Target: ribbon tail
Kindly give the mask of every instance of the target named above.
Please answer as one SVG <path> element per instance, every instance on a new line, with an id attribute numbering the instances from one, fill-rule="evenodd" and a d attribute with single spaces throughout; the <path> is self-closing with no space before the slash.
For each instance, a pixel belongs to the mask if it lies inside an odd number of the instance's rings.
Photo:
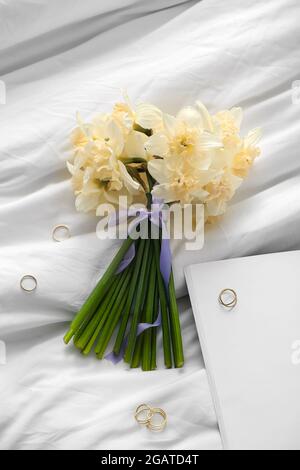
<path id="1" fill-rule="evenodd" d="M 161 324 L 161 313 L 160 310 L 157 319 L 154 323 L 141 323 L 138 325 L 137 336 L 137 337 L 145 331 L 151 328 L 159 327 Z"/>
<path id="2" fill-rule="evenodd" d="M 125 255 L 118 268 L 116 272 L 116 274 L 118 274 L 124 271 L 131 263 L 135 257 L 136 252 L 135 248 L 135 244 L 133 243 Z"/>
<path id="3" fill-rule="evenodd" d="M 105 359 L 109 360 L 111 362 L 115 365 L 122 361 L 128 342 L 128 335 L 124 340 L 121 346 L 119 354 L 114 353 L 113 351 L 105 356 Z M 159 313 L 157 319 L 154 323 L 140 323 L 138 326 L 137 333 L 137 337 L 139 336 L 145 331 L 151 328 L 159 327 L 161 324 L 161 312 L 159 309 Z"/>
<path id="4" fill-rule="evenodd" d="M 124 356 L 128 341 L 128 338 L 126 337 L 123 342 L 121 346 L 119 354 L 117 354 L 113 351 L 105 356 L 105 359 L 111 362 L 115 365 L 121 362 Z"/>

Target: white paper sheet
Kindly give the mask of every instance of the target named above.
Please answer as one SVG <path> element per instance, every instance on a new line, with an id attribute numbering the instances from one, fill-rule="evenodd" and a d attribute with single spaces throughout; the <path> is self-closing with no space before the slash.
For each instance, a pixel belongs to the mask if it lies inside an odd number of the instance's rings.
<path id="1" fill-rule="evenodd" d="M 296 358 L 300 356 L 300 301 L 298 293 L 298 280 L 300 276 L 300 251 L 251 257 L 194 265 L 185 269 L 190 296 L 219 421 L 220 428 L 225 448 L 231 450 L 300 450 L 300 360 Z M 219 304 L 218 296 L 224 288 L 233 288 L 237 296 L 237 305 L 230 310 Z"/>
<path id="2" fill-rule="evenodd" d="M 76 213 L 68 173 L 65 168 L 68 137 L 78 109 L 86 119 L 99 109 L 108 110 L 115 101 L 120 99 L 120 88 L 127 88 L 133 101 L 152 101 L 171 113 L 199 98 L 213 111 L 237 105 L 245 107 L 245 129 L 262 126 L 264 131 L 263 154 L 223 220 L 208 231 L 204 251 L 184 253 L 181 246 L 174 244 L 174 266 L 178 296 L 186 293 L 182 266 L 196 262 L 257 253 L 299 248 L 300 204 L 300 162 L 298 156 L 300 128 L 299 105 L 292 104 L 291 83 L 299 77 L 299 2 L 295 0 L 275 0 L 268 2 L 253 0 L 204 1 L 154 0 L 83 1 L 12 0 L 0 3 L 0 79 L 7 85 L 6 105 L 0 105 L 0 262 L 0 336 L 7 346 L 7 366 L 0 366 L 0 448 L 195 448 L 222 448 L 189 304 L 181 305 L 187 365 L 183 371 L 160 371 L 148 375 L 88 359 L 85 363 L 72 348 L 64 348 L 61 338 L 74 314 L 116 251 L 116 244 L 98 242 L 95 236 L 96 218 Z M 169 411 L 169 429 L 162 435 L 156 436 L 136 427 L 132 417 L 133 408 L 146 400 Z M 73 238 L 62 244 L 54 244 L 51 238 L 52 228 L 59 223 L 69 224 Z M 19 288 L 20 277 L 27 273 L 36 275 L 39 285 L 35 295 L 25 295 Z"/>

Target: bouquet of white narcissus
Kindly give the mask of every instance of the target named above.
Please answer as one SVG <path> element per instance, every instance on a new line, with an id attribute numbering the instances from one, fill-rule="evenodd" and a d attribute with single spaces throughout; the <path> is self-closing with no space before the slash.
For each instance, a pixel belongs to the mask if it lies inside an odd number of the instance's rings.
<path id="1" fill-rule="evenodd" d="M 228 203 L 242 182 L 260 151 L 257 146 L 261 133 L 259 129 L 252 130 L 244 139 L 240 134 L 242 108 L 234 108 L 211 115 L 202 103 L 197 102 L 195 106 L 183 108 L 176 117 L 164 113 L 152 104 L 140 104 L 134 108 L 128 103 L 116 104 L 111 114 L 100 114 L 87 124 L 78 115 L 78 126 L 73 132 L 71 138 L 74 149 L 72 161 L 68 162 L 78 211 L 102 214 L 101 205 L 109 203 L 118 208 L 120 196 L 126 196 L 129 203 L 140 203 L 145 205 L 144 217 L 138 219 L 137 224 L 153 224 L 152 200 L 169 205 L 173 203 L 203 205 L 206 223 L 224 214 Z M 165 364 L 167 368 L 184 366 L 184 358 L 178 308 L 176 299 L 169 247 L 165 245 L 163 221 L 159 215 L 156 222 L 159 232 L 159 237 L 134 239 L 130 233 L 97 285 L 74 319 L 64 339 L 67 344 L 74 337 L 74 343 L 86 356 L 93 348 L 99 360 L 105 357 L 116 363 L 122 358 L 132 367 L 140 367 L 146 371 L 156 369 L 156 344 L 157 328 L 162 327 Z M 104 356 L 112 337 L 114 341 L 113 352 Z"/>

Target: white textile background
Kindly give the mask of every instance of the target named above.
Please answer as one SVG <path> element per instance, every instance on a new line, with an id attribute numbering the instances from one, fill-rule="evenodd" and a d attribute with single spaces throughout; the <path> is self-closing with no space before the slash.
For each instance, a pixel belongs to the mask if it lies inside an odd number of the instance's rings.
<path id="1" fill-rule="evenodd" d="M 292 83 L 300 79 L 299 24 L 300 6 L 298 0 L 275 0 L 271 2 L 227 0 L 186 1 L 182 0 L 117 0 L 113 1 L 80 0 L 12 0 L 0 3 L 0 80 L 6 84 L 6 104 L 0 104 L 0 338 L 7 345 L 7 364 L 0 367 L 0 449 L 138 449 L 222 449 L 191 309 L 187 297 L 180 300 L 187 366 L 182 370 L 159 370 L 152 373 L 128 371 L 123 364 L 116 366 L 90 358 L 85 359 L 62 343 L 62 337 L 73 315 L 105 268 L 115 252 L 117 243 L 98 241 L 95 235 L 96 217 L 76 213 L 65 161 L 68 155 L 67 137 L 74 124 L 77 109 L 87 118 L 97 110 L 109 110 L 112 104 L 120 99 L 120 89 L 126 87 L 133 101 L 151 101 L 171 113 L 199 98 L 213 111 L 237 105 L 245 108 L 245 129 L 261 126 L 263 130 L 262 156 L 221 222 L 207 231 L 205 248 L 200 252 L 185 252 L 180 244 L 173 244 L 174 266 L 178 297 L 186 294 L 182 266 L 202 261 L 300 248 L 300 161 L 299 157 L 300 103 L 292 99 Z M 132 417 L 135 406 L 145 402 L 164 408 L 169 416 L 169 426 L 163 434 L 152 434 L 136 425 Z M 69 224 L 73 237 L 60 245 L 51 240 L 52 228 L 59 223 Z M 20 291 L 19 280 L 26 272 L 38 278 L 38 289 L 33 295 Z"/>

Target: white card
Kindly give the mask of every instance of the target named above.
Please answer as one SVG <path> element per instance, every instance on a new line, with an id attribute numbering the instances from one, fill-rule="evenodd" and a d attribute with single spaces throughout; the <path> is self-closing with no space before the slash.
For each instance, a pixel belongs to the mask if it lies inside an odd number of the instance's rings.
<path id="1" fill-rule="evenodd" d="M 300 251 L 220 261 L 189 266 L 185 271 L 190 297 L 209 378 L 224 447 L 231 450 L 300 450 Z M 236 307 L 231 310 L 222 307 L 218 299 L 220 292 L 227 287 L 236 290 L 238 301 Z"/>

